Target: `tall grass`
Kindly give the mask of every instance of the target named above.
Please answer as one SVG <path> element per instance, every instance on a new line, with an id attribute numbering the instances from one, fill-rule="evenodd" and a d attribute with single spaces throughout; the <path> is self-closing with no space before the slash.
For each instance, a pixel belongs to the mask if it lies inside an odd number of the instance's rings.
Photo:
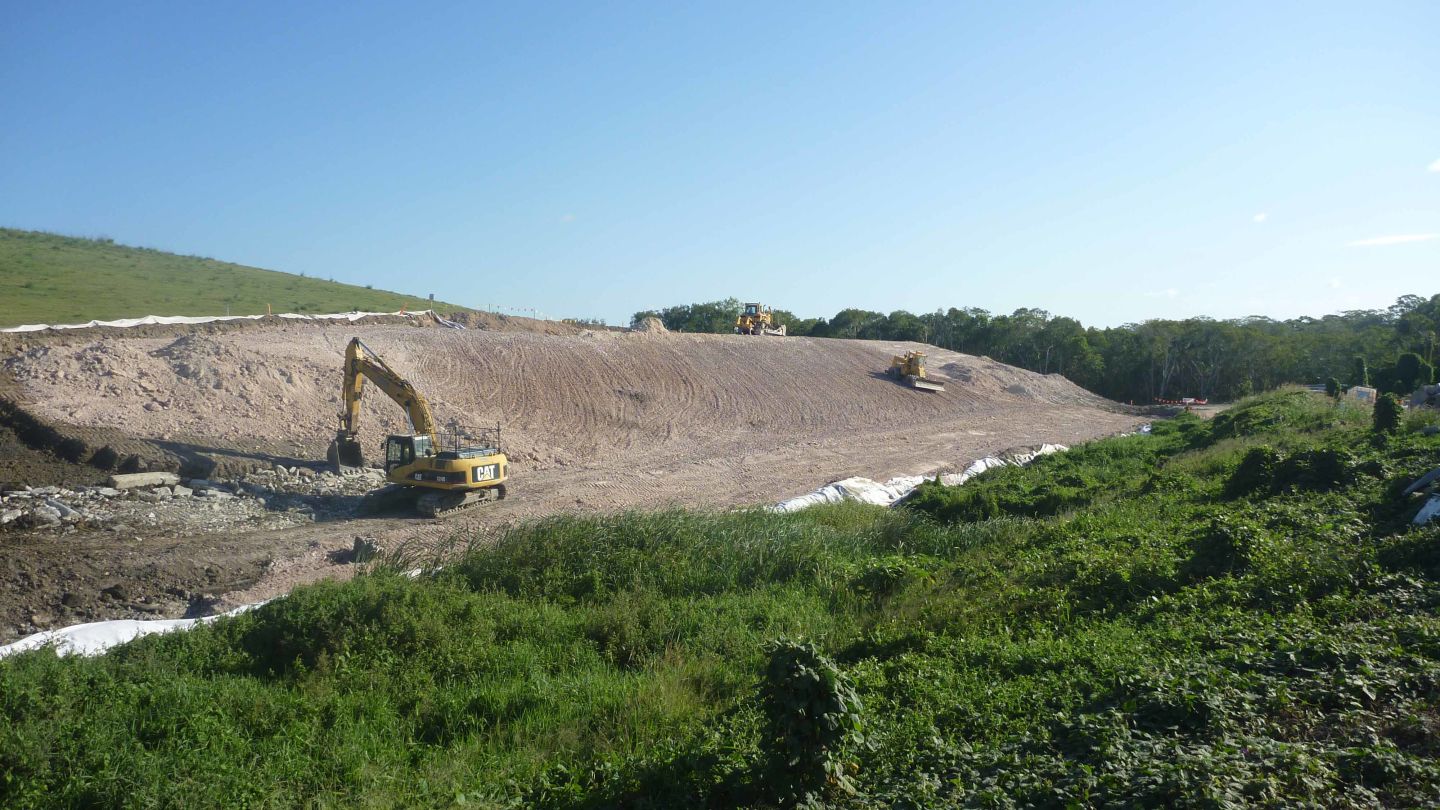
<path id="1" fill-rule="evenodd" d="M 0 663 L 0 806 L 770 806 L 794 799 L 772 728 L 787 696 L 765 693 L 767 664 L 776 639 L 806 638 L 862 705 L 860 722 L 826 758 L 845 775 L 814 794 L 836 806 L 1315 806 L 1422 805 L 1440 800 L 1440 711 L 1440 529 L 1408 526 L 1417 503 L 1396 497 L 1403 482 L 1433 466 L 1440 439 L 1414 431 L 1377 442 L 1349 415 L 1320 399 L 1285 395 L 1246 402 L 1224 423 L 1178 420 L 1149 435 L 1110 440 L 1025 469 L 985 474 L 964 489 L 989 494 L 997 514 L 977 521 L 945 512 L 942 490 L 910 510 L 838 504 L 796 514 L 661 512 L 543 520 L 510 529 L 446 569 L 413 580 L 383 566 L 348 583 L 313 585 L 255 611 L 184 634 L 143 639 L 97 659 L 62 659 L 41 651 Z M 1262 445 L 1276 456 L 1260 486 L 1230 486 L 1245 454 Z M 1322 457 L 1344 475 L 1307 478 L 1305 466 Z M 1068 492 L 1057 508 L 1035 509 L 1062 486 Z"/>
<path id="2" fill-rule="evenodd" d="M 398 311 L 402 306 L 410 309 L 461 308 L 419 297 L 311 278 L 197 257 L 118 245 L 107 239 L 84 239 L 37 232 L 0 228 L 0 299 L 5 302 L 2 327 L 28 323 L 61 323 L 134 317 L 150 314 L 179 315 L 250 315 L 286 312 Z"/>

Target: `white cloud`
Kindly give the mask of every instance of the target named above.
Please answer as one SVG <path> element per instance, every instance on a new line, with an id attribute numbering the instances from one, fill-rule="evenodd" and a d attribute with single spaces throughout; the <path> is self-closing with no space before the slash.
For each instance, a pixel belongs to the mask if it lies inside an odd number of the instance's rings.
<path id="1" fill-rule="evenodd" d="M 1180 291 L 1173 287 L 1167 289 L 1143 293 L 1146 297 L 1175 299 L 1180 295 Z"/>
<path id="2" fill-rule="evenodd" d="M 1440 238 L 1440 234 L 1415 234 L 1389 235 L 1347 242 L 1347 247 L 1361 247 L 1384 246 L 1407 243 L 1427 241 Z"/>
<path id="3" fill-rule="evenodd" d="M 1264 224 L 1268 218 L 1268 212 L 1261 212 L 1256 214 L 1252 217 L 1252 221 L 1257 224 Z"/>
<path id="4" fill-rule="evenodd" d="M 1338 277 L 1334 277 L 1330 279 L 1329 285 L 1331 289 L 1339 289 L 1343 286 L 1341 281 Z"/>
<path id="5" fill-rule="evenodd" d="M 1440 158 L 1428 165 L 1428 171 L 1440 173 Z"/>

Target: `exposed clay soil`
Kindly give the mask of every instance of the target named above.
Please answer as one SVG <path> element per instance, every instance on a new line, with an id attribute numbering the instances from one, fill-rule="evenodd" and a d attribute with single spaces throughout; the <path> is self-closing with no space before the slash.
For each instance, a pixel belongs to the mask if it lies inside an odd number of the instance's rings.
<path id="1" fill-rule="evenodd" d="M 134 614 L 95 595 L 123 582 L 128 604 L 158 604 L 162 616 L 266 598 L 318 577 L 349 575 L 341 553 L 361 534 L 389 550 L 403 544 L 430 547 L 452 536 L 484 534 L 507 522 L 540 515 L 665 506 L 731 506 L 773 502 L 845 477 L 934 473 L 1010 447 L 1048 442 L 1069 444 L 1135 427 L 1143 418 L 1052 375 L 1035 374 L 980 358 L 928 348 L 930 370 L 948 389 L 935 395 L 902 387 L 883 374 L 891 356 L 918 344 L 839 340 L 573 330 L 569 335 L 526 331 L 421 329 L 392 325 L 305 325 L 240 330 L 37 339 L 15 346 L 2 367 L 28 412 L 65 431 L 131 438 L 192 462 L 198 459 L 238 473 L 247 464 L 323 459 L 339 406 L 339 362 L 346 340 L 356 334 L 426 393 L 440 422 L 503 426 L 512 477 L 507 501 L 442 522 L 403 517 L 322 522 L 290 530 L 143 535 L 128 540 L 82 531 L 0 535 L 0 639 L 75 619 Z M 361 439 L 373 457 L 385 433 L 405 427 L 397 407 L 367 388 Z"/>

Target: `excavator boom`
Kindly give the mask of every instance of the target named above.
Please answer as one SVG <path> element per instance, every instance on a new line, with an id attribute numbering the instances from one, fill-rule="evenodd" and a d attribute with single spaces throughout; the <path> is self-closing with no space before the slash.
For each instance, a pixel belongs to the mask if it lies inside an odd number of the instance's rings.
<path id="1" fill-rule="evenodd" d="M 436 426 L 428 403 L 413 385 L 394 371 L 372 350 L 356 336 L 347 346 L 343 372 L 343 409 L 339 414 L 339 428 L 328 454 L 329 460 L 342 472 L 354 471 L 364 466 L 363 451 L 356 434 L 365 379 L 369 379 L 384 393 L 403 409 L 413 433 L 428 436 L 433 447 L 436 441 Z"/>

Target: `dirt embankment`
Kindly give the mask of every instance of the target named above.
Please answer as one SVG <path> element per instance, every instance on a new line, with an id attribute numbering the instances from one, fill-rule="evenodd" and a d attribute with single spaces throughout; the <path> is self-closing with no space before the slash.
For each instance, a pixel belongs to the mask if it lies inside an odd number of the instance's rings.
<path id="1" fill-rule="evenodd" d="M 772 434 L 785 440 L 927 424 L 977 415 L 1002 415 L 1039 407 L 1103 409 L 1113 406 L 1056 375 L 1039 375 L 984 359 L 929 348 L 932 370 L 950 383 L 947 392 L 925 395 L 892 383 L 882 375 L 889 354 L 914 345 L 802 338 L 758 340 L 729 336 L 584 332 L 574 335 L 358 327 L 95 341 L 30 348 L 5 360 L 3 368 L 40 418 L 82 430 L 115 430 L 145 440 L 219 458 L 284 453 L 300 459 L 320 457 L 333 432 L 339 401 L 339 360 L 349 334 L 356 334 L 426 393 L 440 422 L 504 426 L 509 453 L 530 469 L 544 469 L 672 448 L 695 454 L 708 443 L 738 435 Z M 371 388 L 364 401 L 361 436 L 367 447 L 376 446 L 384 434 L 405 428 L 399 409 Z"/>
<path id="2" fill-rule="evenodd" d="M 65 433 L 149 446 L 169 461 L 239 476 L 245 470 L 320 461 L 336 426 L 341 351 L 356 334 L 425 392 L 442 424 L 501 425 L 512 464 L 511 497 L 500 504 L 442 524 L 405 517 L 317 523 L 293 529 L 196 536 L 175 532 L 138 533 L 118 549 L 113 538 L 73 531 L 65 535 L 0 536 L 0 576 L 32 595 L 0 603 L 0 635 L 67 619 L 65 593 L 73 603 L 105 585 L 97 572 L 125 571 L 131 602 L 151 586 L 215 598 L 224 582 L 233 602 L 273 595 L 298 582 L 336 573 L 331 561 L 361 532 L 391 547 L 402 542 L 432 543 L 456 532 L 483 532 L 509 521 L 553 513 L 678 505 L 725 506 L 772 502 L 854 474 L 875 478 L 936 472 L 1016 445 L 1077 442 L 1133 427 L 1141 418 L 1054 375 L 1039 375 L 980 358 L 927 348 L 931 372 L 947 386 L 933 395 L 897 385 L 884 374 L 890 357 L 918 344 L 823 339 L 615 332 L 578 329 L 566 335 L 525 331 L 421 329 L 394 325 L 306 325 L 297 327 L 32 340 L 15 347 L 2 364 L 25 411 Z M 385 433 L 405 429 L 398 407 L 369 388 L 362 409 L 361 440 L 373 460 Z"/>

